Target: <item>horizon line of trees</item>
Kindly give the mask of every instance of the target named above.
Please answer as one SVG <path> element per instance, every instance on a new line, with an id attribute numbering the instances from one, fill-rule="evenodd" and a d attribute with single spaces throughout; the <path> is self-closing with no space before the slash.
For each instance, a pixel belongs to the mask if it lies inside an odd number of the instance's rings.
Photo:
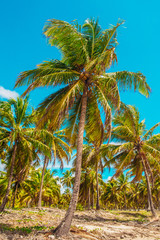
<path id="1" fill-rule="evenodd" d="M 153 134 L 153 132 L 160 124 L 156 124 L 148 132 L 145 128 L 145 124 L 144 120 L 139 123 L 139 112 L 135 107 L 126 105 L 121 102 L 121 109 L 113 118 L 112 138 L 109 144 L 106 138 L 99 148 L 98 152 L 93 143 L 86 138 L 83 146 L 82 165 L 82 170 L 78 206 L 89 209 L 94 207 L 99 210 L 100 206 L 104 208 L 127 209 L 136 209 L 145 208 L 155 211 L 154 208 L 159 209 L 160 205 L 160 191 L 159 166 L 157 159 L 160 155 L 160 134 Z M 64 160 L 68 163 L 71 159 L 71 155 L 72 151 L 68 143 L 67 130 L 65 129 L 52 132 L 47 130 L 47 124 L 39 133 L 36 127 L 36 123 L 37 119 L 35 111 L 28 105 L 28 97 L 25 99 L 19 98 L 6 101 L 0 101 L 0 109 L 5 111 L 1 111 L 1 138 L 5 144 L 1 149 L 1 161 L 5 167 L 5 171 L 0 171 L 0 202 L 10 207 L 35 206 L 39 207 L 44 206 L 57 206 L 66 208 L 71 198 L 74 182 L 76 156 L 73 154 L 73 168 L 63 173 L 63 178 L 54 177 L 54 172 L 46 168 L 50 160 L 54 164 L 58 159 L 61 169 L 63 169 Z M 107 167 L 114 167 L 116 171 L 112 179 L 105 183 L 102 178 L 103 169 Z M 139 154 L 141 146 L 147 157 L 147 168 L 146 173 L 143 167 L 143 162 Z M 13 134 L 17 139 L 17 147 L 15 155 L 13 155 L 14 147 L 11 144 Z M 61 185 L 67 188 L 65 193 L 61 195 Z M 43 169 L 37 169 L 43 161 Z M 8 142 L 5 142 L 7 137 L 8 133 Z M 15 157 L 13 167 L 13 156 Z M 128 171 L 127 176 L 123 174 Z"/>
<path id="2" fill-rule="evenodd" d="M 102 179 L 102 175 L 98 172 L 99 184 L 99 197 L 101 209 L 112 210 L 133 210 L 135 211 L 144 210 L 150 211 L 150 204 L 148 198 L 147 183 L 144 175 L 141 180 L 135 183 L 133 182 L 130 174 L 125 174 L 123 173 L 117 177 L 112 178 L 106 182 Z M 56 207 L 66 209 L 68 208 L 71 197 L 74 180 L 73 174 L 75 169 L 66 170 L 61 178 L 55 175 L 55 170 L 45 169 L 42 195 L 41 199 L 43 207 Z M 37 207 L 39 200 L 39 194 L 41 183 L 43 168 L 37 168 L 31 167 L 27 176 L 24 181 L 17 185 L 16 180 L 13 180 L 11 187 L 10 193 L 6 207 L 15 209 Z M 82 169 L 81 181 L 79 199 L 77 207 L 77 210 L 85 210 L 96 209 L 97 190 L 96 187 L 96 172 L 94 168 L 88 167 L 86 170 Z M 153 202 L 155 209 L 160 210 L 160 180 L 158 175 L 155 179 L 155 183 L 152 189 Z M 0 171 L 0 203 L 4 197 L 7 186 L 7 175 L 5 171 Z"/>

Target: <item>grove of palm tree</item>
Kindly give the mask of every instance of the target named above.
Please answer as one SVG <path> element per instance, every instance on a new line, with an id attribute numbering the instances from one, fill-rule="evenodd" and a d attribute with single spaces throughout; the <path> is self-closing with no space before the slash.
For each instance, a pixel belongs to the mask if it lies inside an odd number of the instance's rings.
<path id="1" fill-rule="evenodd" d="M 92 18 L 84 21 L 81 26 L 76 20 L 71 23 L 65 21 L 54 19 L 49 20 L 44 27 L 43 31 L 50 45 L 59 49 L 62 58 L 43 62 L 34 69 L 21 72 L 14 87 L 28 86 L 20 98 L 0 102 L 0 157 L 3 169 L 0 173 L 0 211 L 4 213 L 5 209 L 38 208 L 40 212 L 44 208 L 67 210 L 64 217 L 51 231 L 55 237 L 68 236 L 76 209 L 80 211 L 94 211 L 98 214 L 101 210 L 108 211 L 148 211 L 153 219 L 158 219 L 160 204 L 160 133 L 158 133 L 159 122 L 147 131 L 145 121 L 141 119 L 139 111 L 136 107 L 122 103 L 120 96 L 122 91 L 136 91 L 148 98 L 151 91 L 144 75 L 140 72 L 121 71 L 113 72 L 113 64 L 117 62 L 118 57 L 115 51 L 118 45 L 117 34 L 118 30 L 125 21 L 119 21 L 116 25 L 104 30 L 100 26 L 99 21 Z M 40 87 L 53 89 L 53 93 L 46 97 L 35 110 L 29 103 L 29 93 Z M 106 170 L 114 169 L 115 174 L 104 180 L 104 171 Z M 65 162 L 73 167 L 69 170 L 63 169 Z M 53 167 L 59 162 L 59 170 Z"/>

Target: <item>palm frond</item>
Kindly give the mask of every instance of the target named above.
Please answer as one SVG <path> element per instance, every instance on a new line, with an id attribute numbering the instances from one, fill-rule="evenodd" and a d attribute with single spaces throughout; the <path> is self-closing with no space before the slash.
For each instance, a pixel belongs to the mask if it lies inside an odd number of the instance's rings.
<path id="1" fill-rule="evenodd" d="M 37 68 L 32 70 L 25 71 L 20 74 L 16 82 L 15 87 L 19 87 L 25 85 L 29 85 L 28 89 L 23 93 L 23 97 L 24 96 L 30 92 L 30 91 L 42 86 L 55 86 L 63 84 L 68 84 L 72 82 L 79 77 L 79 72 L 68 67 L 67 66 L 67 65 L 63 63 L 58 60 L 53 60 L 51 61 L 47 61 L 37 66 Z"/>
<path id="2" fill-rule="evenodd" d="M 87 41 L 74 25 L 70 24 L 67 22 L 59 20 L 54 19 L 50 19 L 44 28 L 44 33 L 49 39 L 49 43 L 53 46 L 55 46 L 62 50 L 63 57 L 64 61 L 68 64 L 73 66 L 76 68 L 78 64 L 79 67 L 83 65 L 89 58 L 88 53 L 86 48 L 87 46 Z"/>
<path id="3" fill-rule="evenodd" d="M 151 90 L 149 86 L 146 81 L 146 78 L 142 73 L 138 72 L 137 73 L 125 71 L 120 71 L 122 72 L 108 73 L 105 75 L 115 78 L 118 84 L 120 90 L 129 90 L 133 89 L 134 91 L 138 91 L 142 94 L 147 97 L 149 97 L 149 92 L 150 94 Z"/>

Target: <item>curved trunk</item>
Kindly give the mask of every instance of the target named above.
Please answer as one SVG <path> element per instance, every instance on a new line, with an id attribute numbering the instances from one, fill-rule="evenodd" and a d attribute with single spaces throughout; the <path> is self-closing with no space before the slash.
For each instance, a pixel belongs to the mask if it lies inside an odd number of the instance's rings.
<path id="1" fill-rule="evenodd" d="M 152 214 L 153 217 L 157 217 L 153 204 L 152 197 L 151 189 L 150 184 L 149 178 L 145 163 L 143 157 L 142 159 L 142 163 L 144 170 L 146 180 L 147 184 L 148 199 L 149 201 L 150 207 Z"/>
<path id="2" fill-rule="evenodd" d="M 75 177 L 73 189 L 73 192 L 69 207 L 66 213 L 65 217 L 57 228 L 52 232 L 56 233 L 54 234 L 59 237 L 60 236 L 67 235 L 69 231 L 74 213 L 75 212 L 79 194 L 80 181 L 81 173 L 82 152 L 83 150 L 83 139 L 85 123 L 86 114 L 87 102 L 87 85 L 86 85 L 84 90 L 82 98 L 81 113 L 80 117 L 78 134 L 77 139 L 77 155 L 76 162 Z"/>
<path id="3" fill-rule="evenodd" d="M 10 191 L 13 178 L 13 173 L 15 162 L 16 153 L 17 145 L 15 141 L 13 153 L 11 161 L 11 166 L 10 173 L 9 177 L 8 184 L 5 196 L 2 203 L 0 207 L 0 212 L 3 212 L 9 196 Z"/>
<path id="4" fill-rule="evenodd" d="M 16 182 L 15 187 L 14 195 L 13 199 L 12 208 L 14 208 L 15 204 L 16 195 L 17 195 L 18 186 L 18 182 Z"/>
<path id="5" fill-rule="evenodd" d="M 36 205 L 40 208 L 41 208 L 42 196 L 42 194 L 43 184 L 45 171 L 48 164 L 48 158 L 45 156 L 43 168 L 42 172 L 42 176 L 41 181 L 40 188 L 38 201 L 38 205 Z"/>
<path id="6" fill-rule="evenodd" d="M 99 187 L 98 174 L 98 163 L 96 163 L 96 188 L 97 192 L 96 205 L 96 210 L 100 210 L 99 199 Z"/>

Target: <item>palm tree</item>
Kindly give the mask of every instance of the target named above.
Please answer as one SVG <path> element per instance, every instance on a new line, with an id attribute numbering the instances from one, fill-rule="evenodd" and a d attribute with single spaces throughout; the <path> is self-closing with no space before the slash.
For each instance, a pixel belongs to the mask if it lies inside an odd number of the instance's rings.
<path id="1" fill-rule="evenodd" d="M 6 172 L 2 171 L 0 171 L 0 199 L 3 199 L 4 196 L 7 188 L 7 182 L 8 184 L 7 178 L 7 176 Z"/>
<path id="2" fill-rule="evenodd" d="M 154 166 L 153 174 L 154 178 L 153 194 L 153 199 L 155 200 L 157 209 L 160 210 L 160 173 L 159 175 L 160 171 L 160 165 L 158 166 Z"/>
<path id="3" fill-rule="evenodd" d="M 97 172 L 94 166 L 95 165 L 87 165 L 89 166 L 84 166 L 84 168 L 82 168 L 81 180 L 80 187 L 79 199 L 80 203 L 84 204 L 85 203 L 86 207 L 87 205 L 89 210 L 91 206 L 92 203 L 92 208 L 94 208 L 94 199 L 96 194 L 96 209 L 97 207 L 97 181 L 99 186 L 101 186 L 103 181 L 102 178 L 102 176 L 98 173 Z M 101 187 L 98 187 L 98 195 L 99 197 L 100 188 Z M 83 167 L 83 162 L 82 165 Z M 98 181 L 97 179 L 98 177 Z"/>
<path id="4" fill-rule="evenodd" d="M 13 191 L 13 198 L 12 207 L 14 208 L 16 198 L 17 194 L 18 191 L 21 186 L 21 183 L 24 181 L 28 174 L 31 166 L 38 166 L 40 161 L 39 156 L 40 151 L 37 151 L 36 147 L 35 149 L 34 147 L 31 153 L 31 151 L 29 152 L 24 149 L 23 144 L 20 140 L 17 145 L 17 150 L 15 162 L 15 165 L 13 173 L 13 179 L 14 181 L 13 186 L 14 184 Z M 7 171 L 10 160 L 12 157 L 12 155 L 9 150 L 8 153 L 6 157 L 6 165 L 5 167 L 6 171 Z M 50 141 L 52 140 L 49 137 Z"/>
<path id="5" fill-rule="evenodd" d="M 150 208 L 150 204 L 148 200 L 147 188 L 147 184 L 145 176 L 142 176 L 142 178 L 140 182 L 139 181 L 136 188 L 137 194 L 137 198 L 139 199 L 136 199 L 138 205 L 139 203 L 141 207 L 148 209 Z M 147 205 L 148 203 L 148 207 Z"/>
<path id="6" fill-rule="evenodd" d="M 111 131 L 111 107 L 119 108 L 120 104 L 120 99 L 118 86 L 123 89 L 131 89 L 132 87 L 148 97 L 150 89 L 144 76 L 140 73 L 136 73 L 125 71 L 110 73 L 105 73 L 106 69 L 108 70 L 117 59 L 115 51 L 117 44 L 116 33 L 117 29 L 123 22 L 117 23 L 117 25 L 103 31 L 98 22 L 93 19 L 87 19 L 81 27 L 75 20 L 72 24 L 59 20 L 53 19 L 48 21 L 44 29 L 44 33 L 48 38 L 50 44 L 60 49 L 62 54 L 62 61 L 56 60 L 48 61 L 38 65 L 36 69 L 23 72 L 19 77 L 15 86 L 29 85 L 24 95 L 33 90 L 39 87 L 46 86 L 60 86 L 60 89 L 49 96 L 41 104 L 39 108 L 42 112 L 43 116 L 39 122 L 40 127 L 49 119 L 53 119 L 49 125 L 54 129 L 61 125 L 64 118 L 68 116 L 67 127 L 72 138 L 77 130 L 78 135 L 76 143 L 77 149 L 76 171 L 72 197 L 69 208 L 64 219 L 61 223 L 54 231 L 57 236 L 63 235 L 68 233 L 70 228 L 71 223 L 78 199 L 81 171 L 81 165 L 83 145 L 83 139 L 85 124 L 88 126 L 86 130 L 87 134 L 94 133 L 96 140 L 101 137 L 98 130 L 101 129 L 101 113 L 104 112 L 106 130 Z"/>
<path id="7" fill-rule="evenodd" d="M 58 204 L 60 208 L 62 205 L 63 208 L 68 207 L 71 197 L 71 193 L 70 189 L 67 188 L 62 195 L 61 194 Z"/>
<path id="8" fill-rule="evenodd" d="M 73 172 L 71 168 L 70 170 L 66 170 L 63 174 L 63 177 L 61 177 L 61 181 L 62 185 L 68 188 L 72 188 L 73 183 L 74 179 L 73 175 L 72 177 L 72 172 Z"/>
<path id="9" fill-rule="evenodd" d="M 159 147 L 160 141 L 160 134 L 153 135 L 153 131 L 160 125 L 160 123 L 154 125 L 148 132 L 145 128 L 144 120 L 140 122 L 139 112 L 135 107 L 128 105 L 121 104 L 121 108 L 119 113 L 115 117 L 113 120 L 115 126 L 112 131 L 112 138 L 117 141 L 117 145 L 115 150 L 113 150 L 113 154 L 116 156 L 110 161 L 114 161 L 114 165 L 117 170 L 116 175 L 119 175 L 124 169 L 128 169 L 132 172 L 132 176 L 135 176 L 133 181 L 139 181 L 142 177 L 142 172 L 144 171 L 145 176 L 147 184 L 148 196 L 151 209 L 153 217 L 157 215 L 156 214 L 153 204 L 150 184 L 150 180 L 149 178 L 153 179 L 152 168 L 153 164 L 155 165 L 159 164 L 160 156 L 160 151 Z"/>
<path id="10" fill-rule="evenodd" d="M 39 190 L 41 182 L 42 174 L 42 173 L 41 169 L 34 170 L 36 169 L 32 168 L 27 179 L 24 181 L 22 185 L 23 193 L 20 200 L 22 205 L 24 203 L 26 203 L 28 206 L 33 205 L 31 206 L 36 206 L 38 201 L 39 195 Z M 54 176 L 55 172 L 46 169 L 45 171 L 44 180 L 44 185 L 42 193 L 42 198 L 44 202 L 44 204 L 47 204 L 47 202 L 49 206 L 52 204 L 57 204 L 60 194 L 60 186 L 58 183 L 58 178 L 55 178 Z"/>
<path id="11" fill-rule="evenodd" d="M 116 208 L 116 209 L 118 208 L 118 204 L 120 201 L 120 195 L 118 191 L 117 190 L 117 181 L 114 179 L 112 179 L 108 181 L 104 186 L 103 192 L 101 196 L 101 200 L 103 203 L 109 205 L 106 207 Z"/>
<path id="12" fill-rule="evenodd" d="M 62 170 L 63 166 L 63 160 L 64 160 L 68 163 L 71 154 L 71 150 L 69 146 L 65 141 L 66 137 L 65 132 L 65 130 L 60 130 L 53 132 L 50 129 L 51 134 L 53 134 L 53 138 L 52 142 L 49 143 L 51 147 L 52 154 L 54 158 L 53 164 L 55 164 L 55 162 L 57 159 L 60 163 L 60 167 Z M 47 167 L 49 160 L 49 158 L 45 156 L 42 172 L 42 176 L 40 188 L 39 195 L 38 206 L 40 209 L 41 205 L 42 193 L 45 170 Z"/>
<path id="13" fill-rule="evenodd" d="M 20 164 L 20 161 L 24 161 L 31 162 L 34 153 L 36 149 L 41 152 L 49 156 L 50 156 L 50 149 L 42 142 L 46 137 L 51 139 L 50 134 L 43 130 L 37 130 L 37 131 L 33 128 L 34 120 L 34 115 L 28 105 L 28 97 L 24 100 L 18 97 L 17 100 L 12 99 L 7 101 L 0 101 L 0 147 L 3 152 L 7 145 L 9 148 L 8 153 L 10 156 L 8 159 L 8 167 L 7 171 L 8 177 L 8 184 L 5 196 L 2 203 L 0 207 L 0 211 L 4 210 L 10 191 L 13 178 L 15 164 L 17 168 Z M 20 159 L 18 156 L 20 149 L 22 154 Z"/>
<path id="14" fill-rule="evenodd" d="M 124 208 L 127 209 L 127 194 L 130 188 L 130 183 L 128 182 L 129 178 L 129 176 L 124 174 L 124 173 L 120 175 L 117 179 L 117 191 L 119 191 L 121 193 L 122 199 L 124 202 Z"/>
<path id="15" fill-rule="evenodd" d="M 95 169 L 96 177 L 96 194 L 97 192 L 96 201 L 96 210 L 98 210 L 100 209 L 99 198 L 99 183 L 98 170 L 102 170 L 100 171 L 103 172 L 103 165 L 101 155 L 101 151 L 100 146 L 101 148 L 101 144 L 100 142 L 97 146 L 94 141 L 91 143 L 90 144 L 88 140 L 88 144 L 84 144 L 83 150 L 82 161 L 82 168 L 91 167 Z"/>

